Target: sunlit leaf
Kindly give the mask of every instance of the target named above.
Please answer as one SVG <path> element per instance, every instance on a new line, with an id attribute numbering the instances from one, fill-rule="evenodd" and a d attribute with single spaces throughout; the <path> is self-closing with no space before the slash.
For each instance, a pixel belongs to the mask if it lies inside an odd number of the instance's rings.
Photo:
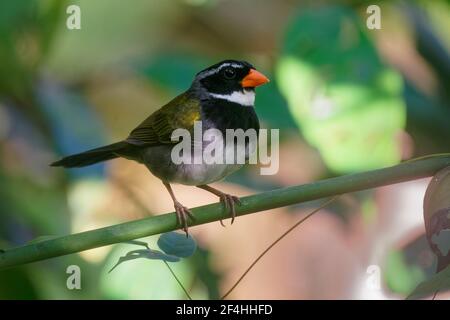
<path id="1" fill-rule="evenodd" d="M 161 2 L 140 0 L 134 1 L 133 5 L 124 6 L 123 1 L 117 0 L 100 1 L 78 0 L 70 4 L 78 4 L 82 10 L 81 29 L 75 31 L 65 27 L 65 20 L 60 23 L 54 44 L 47 62 L 49 69 L 60 77 L 67 79 L 78 80 L 82 79 L 94 71 L 105 68 L 110 70 L 124 65 L 124 61 L 128 61 L 140 54 L 148 55 L 150 50 L 157 48 L 161 41 L 170 37 L 171 18 L 176 9 L 175 3 L 168 1 Z M 114 23 L 105 23 L 107 21 Z"/>
<path id="2" fill-rule="evenodd" d="M 394 292 L 404 294 L 409 294 L 414 287 L 426 278 L 422 270 L 416 265 L 409 265 L 405 260 L 403 252 L 398 251 L 394 251 L 389 253 L 384 273 L 388 287 Z"/>
<path id="3" fill-rule="evenodd" d="M 318 148 L 326 163 L 332 170 L 343 173 L 370 169 L 395 164 L 400 160 L 400 151 L 396 138 L 405 124 L 405 107 L 401 97 L 402 81 L 398 74 L 382 64 L 373 45 L 363 31 L 363 27 L 353 12 L 342 7 L 330 6 L 312 10 L 303 10 L 294 19 L 286 33 L 283 52 L 277 64 L 277 79 L 282 93 L 288 102 L 289 108 L 302 133 L 309 143 Z"/>
<path id="4" fill-rule="evenodd" d="M 170 232 L 164 234 L 160 236 L 157 243 L 158 243 L 159 248 L 167 254 L 179 257 L 184 258 L 191 256 L 195 251 L 197 246 L 195 241 L 190 235 L 187 237 L 183 234 L 175 232 Z"/>
<path id="5" fill-rule="evenodd" d="M 2 213 L 3 222 L 2 224 L 6 229 L 9 224 L 4 221 L 12 221 L 17 220 L 32 226 L 37 234 L 64 234 L 70 232 L 68 217 L 67 213 L 68 209 L 64 199 L 62 197 L 57 188 L 44 188 L 36 183 L 32 183 L 27 179 L 23 179 L 7 174 L 0 169 L 0 199 L 0 209 Z M 14 232 L 14 236 L 18 241 L 19 244 L 30 240 L 30 235 L 15 231 L 10 225 L 9 232 Z M 27 198 L 27 201 L 22 200 Z"/>

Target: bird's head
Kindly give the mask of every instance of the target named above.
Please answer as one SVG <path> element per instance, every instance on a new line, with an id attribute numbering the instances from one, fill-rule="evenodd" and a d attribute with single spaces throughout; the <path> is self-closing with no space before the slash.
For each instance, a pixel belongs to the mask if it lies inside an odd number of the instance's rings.
<path id="1" fill-rule="evenodd" d="M 253 106 L 255 94 L 254 88 L 269 82 L 268 78 L 256 70 L 252 65 L 245 61 L 229 60 L 225 60 L 207 68 L 198 73 L 194 80 L 193 85 L 202 89 L 202 95 L 206 95 L 210 98 L 224 99 L 246 106 Z"/>

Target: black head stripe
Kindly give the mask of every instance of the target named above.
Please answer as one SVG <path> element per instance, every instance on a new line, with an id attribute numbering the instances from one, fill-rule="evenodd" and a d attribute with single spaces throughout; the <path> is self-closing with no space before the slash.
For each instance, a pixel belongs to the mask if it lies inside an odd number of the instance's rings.
<path id="1" fill-rule="evenodd" d="M 223 68 L 230 67 L 237 69 L 244 69 L 248 70 L 255 67 L 252 66 L 252 65 L 245 61 L 229 60 L 224 60 L 197 73 L 196 78 L 198 79 L 202 79 L 220 72 Z"/>
<path id="2" fill-rule="evenodd" d="M 248 75 L 253 66 L 245 61 L 231 60 L 224 60 L 198 73 L 194 81 L 194 84 L 200 86 L 206 93 L 223 94 L 231 94 L 234 92 L 243 91 L 241 83 L 242 79 L 247 75 Z M 231 73 L 229 68 L 233 69 Z"/>

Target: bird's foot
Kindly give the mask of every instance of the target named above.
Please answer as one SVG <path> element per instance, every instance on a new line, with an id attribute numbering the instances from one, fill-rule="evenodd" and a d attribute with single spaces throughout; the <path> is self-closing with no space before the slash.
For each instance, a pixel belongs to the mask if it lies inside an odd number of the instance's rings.
<path id="1" fill-rule="evenodd" d="M 177 223 L 181 226 L 187 237 L 188 237 L 188 219 L 195 220 L 195 218 L 189 209 L 181 204 L 180 202 L 176 201 L 174 201 L 174 206 L 177 218 Z"/>
<path id="2" fill-rule="evenodd" d="M 207 191 L 214 194 L 220 198 L 220 202 L 224 205 L 226 211 L 230 211 L 232 220 L 231 219 L 231 223 L 232 225 L 235 219 L 236 215 L 235 204 L 241 205 L 241 202 L 239 198 L 235 196 L 228 194 L 225 193 L 208 185 L 199 185 L 197 187 Z M 220 220 L 221 225 L 225 227 L 225 226 L 222 220 Z"/>
<path id="3" fill-rule="evenodd" d="M 236 196 L 224 193 L 219 194 L 220 201 L 224 206 L 226 211 L 229 211 L 231 214 L 231 225 L 234 222 L 236 215 L 235 205 L 241 205 L 241 203 L 240 199 Z M 220 220 L 221 226 L 225 226 L 222 220 Z"/>

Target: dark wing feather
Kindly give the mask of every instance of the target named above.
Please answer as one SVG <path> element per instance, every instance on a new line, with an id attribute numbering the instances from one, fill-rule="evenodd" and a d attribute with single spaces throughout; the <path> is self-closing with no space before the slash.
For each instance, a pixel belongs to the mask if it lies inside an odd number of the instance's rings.
<path id="1" fill-rule="evenodd" d="M 178 96 L 167 104 L 152 114 L 130 133 L 129 137 L 125 141 L 128 143 L 139 146 L 146 146 L 166 144 L 172 144 L 177 142 L 171 141 L 171 136 L 173 131 L 178 128 L 183 128 L 192 131 L 195 121 L 200 120 L 201 115 L 200 110 L 200 102 L 192 97 L 185 93 Z"/>

